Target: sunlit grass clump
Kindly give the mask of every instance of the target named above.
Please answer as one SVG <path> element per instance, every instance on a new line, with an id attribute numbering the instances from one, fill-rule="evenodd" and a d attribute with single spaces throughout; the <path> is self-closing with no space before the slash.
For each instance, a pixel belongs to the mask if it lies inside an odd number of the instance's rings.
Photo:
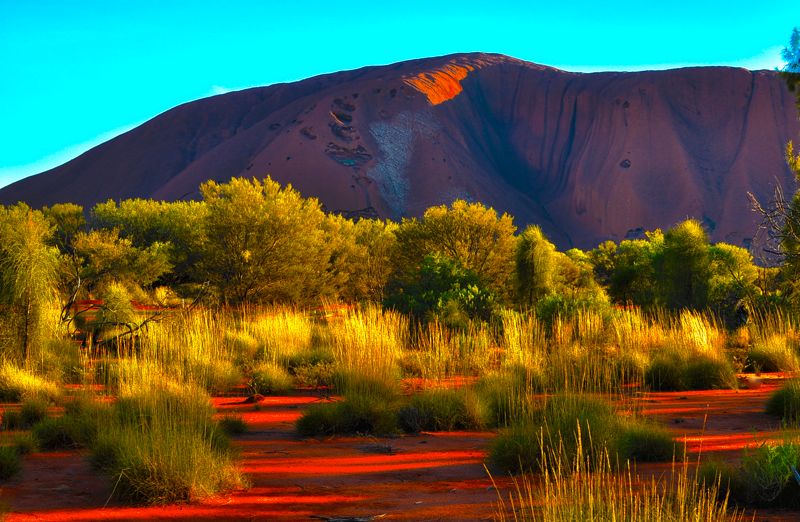
<path id="1" fill-rule="evenodd" d="M 225 435 L 212 418 L 213 410 L 208 396 L 198 386 L 168 382 L 146 388 L 129 387 L 123 390 L 106 424 L 101 427 L 92 448 L 92 461 L 110 475 L 117 487 L 116 492 L 123 498 L 137 502 L 162 503 L 197 500 L 243 485 L 244 480 L 236 465 Z"/>
<path id="2" fill-rule="evenodd" d="M 766 405 L 766 413 L 779 417 L 784 421 L 788 423 L 796 423 L 800 418 L 800 380 L 794 379 L 786 382 L 782 387 L 771 394 Z"/>
<path id="3" fill-rule="evenodd" d="M 787 439 L 780 443 L 764 443 L 753 449 L 746 449 L 740 462 L 736 464 L 719 461 L 710 461 L 703 464 L 700 471 L 703 478 L 710 482 L 718 481 L 723 492 L 736 502 L 741 504 L 759 506 L 778 506 L 796 508 L 800 505 L 800 486 L 794 473 L 800 463 L 800 445 L 795 441 Z"/>
<path id="4" fill-rule="evenodd" d="M 490 459 L 492 463 L 509 472 L 537 470 L 544 464 L 541 460 L 543 455 L 554 456 L 563 461 L 570 462 L 580 455 L 594 462 L 599 452 L 607 452 L 617 463 L 628 460 L 647 461 L 667 461 L 674 456 L 674 442 L 666 429 L 640 420 L 621 416 L 616 409 L 602 399 L 579 395 L 556 395 L 546 399 L 544 406 L 534 412 L 527 418 L 519 418 L 493 440 L 490 446 Z"/>
<path id="5" fill-rule="evenodd" d="M 539 475 L 523 475 L 515 479 L 513 488 L 506 498 L 500 497 L 495 519 L 501 521 L 569 522 L 590 521 L 663 522 L 737 522 L 745 519 L 742 514 L 729 509 L 727 497 L 721 493 L 718 483 L 704 481 L 691 471 L 688 461 L 674 462 L 669 473 L 657 478 L 642 478 L 629 465 L 619 469 L 613 457 L 605 451 L 587 452 L 582 440 L 574 456 L 569 460 L 560 452 L 544 452 L 540 458 L 541 466 Z"/>
<path id="6" fill-rule="evenodd" d="M 477 430 L 485 426 L 488 412 L 477 394 L 469 390 L 435 389 L 429 389 L 411 397 L 406 405 L 399 410 L 398 415 L 400 426 L 404 431 L 414 433 L 421 431 L 436 431 Z"/>
<path id="7" fill-rule="evenodd" d="M 61 392 L 57 384 L 9 362 L 4 362 L 0 364 L 0 400 L 16 402 L 28 397 L 41 397 L 53 401 L 57 400 L 61 396 Z"/>
<path id="8" fill-rule="evenodd" d="M 393 435 L 399 430 L 397 414 L 400 404 L 400 395 L 399 384 L 396 380 L 385 381 L 381 379 L 352 372 L 343 372 L 334 377 L 334 389 L 343 395 L 343 399 L 315 404 L 308 408 L 296 422 L 295 426 L 299 434 L 304 436 L 355 434 Z"/>

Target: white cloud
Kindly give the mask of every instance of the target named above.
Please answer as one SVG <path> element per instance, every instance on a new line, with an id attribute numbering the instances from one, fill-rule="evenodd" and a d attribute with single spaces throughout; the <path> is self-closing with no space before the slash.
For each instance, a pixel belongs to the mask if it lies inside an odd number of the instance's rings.
<path id="1" fill-rule="evenodd" d="M 210 95 L 219 95 L 228 93 L 239 89 L 234 88 L 231 88 L 223 86 L 217 85 L 213 85 L 210 91 Z"/>

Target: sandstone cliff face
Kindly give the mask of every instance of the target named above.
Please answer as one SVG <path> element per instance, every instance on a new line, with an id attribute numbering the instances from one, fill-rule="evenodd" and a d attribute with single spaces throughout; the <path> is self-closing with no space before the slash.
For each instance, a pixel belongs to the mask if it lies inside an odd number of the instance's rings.
<path id="1" fill-rule="evenodd" d="M 786 140 L 800 138 L 800 126 L 792 97 L 776 73 L 721 67 L 634 73 L 574 74 L 498 55 L 470 54 L 420 60 L 333 74 L 302 81 L 220 95 L 179 106 L 57 168 L 0 190 L 0 202 L 24 200 L 35 206 L 71 200 L 88 206 L 108 198 L 149 197 L 167 200 L 197 196 L 198 185 L 207 179 L 226 180 L 233 176 L 271 176 L 300 190 L 304 195 L 318 197 L 327 208 L 348 214 L 397 218 L 422 214 L 425 208 L 460 198 L 482 202 L 514 215 L 518 225 L 538 222 L 560 247 L 591 247 L 605 239 L 620 240 L 691 217 L 704 221 L 713 239 L 744 245 L 755 232 L 758 219 L 749 209 L 748 190 L 767 201 L 778 183 L 791 192 L 793 181 L 782 155 Z"/>

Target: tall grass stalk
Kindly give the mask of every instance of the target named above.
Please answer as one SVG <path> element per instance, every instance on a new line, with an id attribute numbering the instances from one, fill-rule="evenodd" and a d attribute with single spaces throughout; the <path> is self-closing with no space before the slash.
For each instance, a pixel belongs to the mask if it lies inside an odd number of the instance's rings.
<path id="1" fill-rule="evenodd" d="M 408 318 L 394 311 L 384 311 L 379 306 L 370 305 L 360 309 L 350 310 L 340 319 L 336 319 L 329 325 L 334 359 L 343 371 L 358 373 L 365 377 L 380 379 L 397 379 L 399 375 L 398 363 L 408 342 Z"/>
<path id="2" fill-rule="evenodd" d="M 506 500 L 500 494 L 495 521 L 580 522 L 589 520 L 647 522 L 710 522 L 743 520 L 743 515 L 729 509 L 727 496 L 718 502 L 719 482 L 707 487 L 690 468 L 690 463 L 685 459 L 681 462 L 674 462 L 669 473 L 662 477 L 642 478 L 629 463 L 620 473 L 606 451 L 589 457 L 581 440 L 575 458 L 566 460 L 558 449 L 542 455 L 541 475 L 522 475 L 513 481 L 513 487 Z"/>

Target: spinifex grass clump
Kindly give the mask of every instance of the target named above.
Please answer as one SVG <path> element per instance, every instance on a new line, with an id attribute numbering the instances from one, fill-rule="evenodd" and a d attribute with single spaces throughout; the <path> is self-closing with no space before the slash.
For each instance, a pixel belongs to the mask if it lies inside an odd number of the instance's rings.
<path id="1" fill-rule="evenodd" d="M 482 428 L 486 423 L 487 411 L 475 392 L 467 390 L 437 389 L 429 389 L 412 396 L 408 403 L 399 410 L 398 415 L 400 426 L 405 432 L 434 431 L 472 430 Z"/>
<path id="2" fill-rule="evenodd" d="M 11 478 L 21 470 L 21 461 L 20 454 L 14 446 L 4 445 L 0 447 L 0 481 L 5 481 Z"/>
<path id="3" fill-rule="evenodd" d="M 754 449 L 746 449 L 740 463 L 735 465 L 719 461 L 711 461 L 704 463 L 700 470 L 701 477 L 710 483 L 718 481 L 724 493 L 729 494 L 732 499 L 738 503 L 759 506 L 779 506 L 797 508 L 800 504 L 800 487 L 794 473 L 800 463 L 800 445 L 793 441 L 786 440 L 778 444 L 764 443 Z"/>
<path id="4" fill-rule="evenodd" d="M 735 371 L 725 350 L 725 336 L 713 319 L 696 312 L 683 311 L 674 321 L 662 317 L 661 322 L 668 321 L 670 328 L 665 337 L 663 346 L 653 349 L 650 356 L 650 362 L 644 374 L 644 381 L 653 390 L 690 390 L 724 388 L 736 387 Z"/>
<path id="5" fill-rule="evenodd" d="M 744 520 L 743 515 L 728 509 L 727 497 L 719 494 L 718 483 L 706 483 L 691 472 L 688 460 L 674 463 L 669 473 L 658 478 L 641 478 L 629 465 L 620 473 L 613 457 L 605 451 L 587 452 L 581 440 L 576 453 L 570 461 L 560 452 L 544 452 L 539 459 L 541 474 L 535 476 L 525 475 L 514 480 L 514 487 L 506 499 L 500 497 L 496 519 L 500 521 L 570 522 L 589 521 L 662 522 L 736 522 Z"/>
<path id="6" fill-rule="evenodd" d="M 796 423 L 800 418 L 800 381 L 794 379 L 787 382 L 779 389 L 772 393 L 767 402 L 766 409 L 766 413 L 779 417 L 786 422 L 791 423 Z"/>
<path id="7" fill-rule="evenodd" d="M 343 400 L 312 405 L 296 422 L 296 430 L 304 436 L 344 434 L 364 434 L 389 435 L 398 432 L 397 412 L 400 406 L 399 383 L 395 380 L 386 381 L 370 376 L 364 376 L 350 372 L 337 374 L 334 379 L 336 391 L 343 395 Z"/>
<path id="8" fill-rule="evenodd" d="M 554 455 L 566 462 L 572 462 L 579 453 L 585 452 L 584 457 L 594 461 L 598 452 L 606 452 L 621 463 L 627 460 L 652 461 L 669 460 L 674 454 L 674 443 L 668 432 L 663 428 L 632 418 L 624 418 L 610 405 L 600 399 L 582 395 L 557 395 L 546 399 L 545 405 L 527 417 L 518 418 L 510 427 L 500 433 L 491 444 L 490 457 L 492 462 L 508 472 L 540 469 L 542 455 Z"/>
<path id="9" fill-rule="evenodd" d="M 56 384 L 43 378 L 38 376 L 7 361 L 0 363 L 0 400 L 16 402 L 28 397 L 41 397 L 53 401 L 57 400 L 60 396 L 60 390 Z"/>
<path id="10" fill-rule="evenodd" d="M 88 397 L 79 397 L 65 404 L 65 412 L 63 416 L 47 418 L 33 426 L 32 434 L 39 448 L 51 450 L 66 448 L 86 447 L 92 445 L 96 439 L 100 426 L 108 422 L 111 409 L 108 404 L 93 400 Z"/>
<path id="11" fill-rule="evenodd" d="M 791 316 L 785 315 L 777 311 L 769 313 L 760 313 L 755 315 L 749 327 L 753 340 L 747 358 L 752 369 L 769 372 L 778 371 L 795 371 L 800 370 L 800 332 Z"/>
<path id="12" fill-rule="evenodd" d="M 488 326 L 483 323 L 470 323 L 462 329 L 451 329 L 436 320 L 420 324 L 415 336 L 413 349 L 406 351 L 403 364 L 408 373 L 421 377 L 430 383 L 453 376 L 477 375 L 492 366 L 497 355 L 497 349 Z M 411 367 L 414 371 L 408 372 Z"/>
<path id="13" fill-rule="evenodd" d="M 507 426 L 513 423 L 518 419 L 528 418 L 533 410 L 532 397 L 533 392 L 541 389 L 541 376 L 536 369 L 531 369 L 521 365 L 510 365 L 496 371 L 488 372 L 478 380 L 474 389 L 484 405 L 487 413 L 487 423 L 491 426 Z"/>
<path id="14" fill-rule="evenodd" d="M 332 341 L 332 354 L 338 366 L 345 371 L 359 373 L 365 377 L 372 377 L 379 380 L 393 380 L 399 377 L 398 363 L 402 356 L 403 348 L 407 345 L 408 331 L 408 321 L 406 317 L 396 312 L 383 310 L 379 307 L 371 305 L 361 309 L 348 311 L 343 318 L 335 320 L 329 325 Z"/>
<path id="15" fill-rule="evenodd" d="M 151 323 L 141 333 L 138 346 L 129 346 L 130 358 L 146 361 L 148 366 L 156 366 L 175 379 L 195 383 L 212 392 L 223 392 L 241 382 L 241 374 L 234 364 L 236 354 L 231 346 L 224 341 L 226 328 L 230 318 L 221 312 L 217 314 L 202 309 L 178 314 L 163 321 Z"/>
<path id="16" fill-rule="evenodd" d="M 242 328 L 258 342 L 258 350 L 257 357 L 267 361 L 284 364 L 287 359 L 295 355 L 309 351 L 313 347 L 314 333 L 317 326 L 307 313 L 295 309 L 278 307 L 245 313 L 245 317 L 253 319 L 243 322 Z"/>
<path id="17" fill-rule="evenodd" d="M 260 362 L 252 369 L 250 378 L 248 381 L 248 387 L 252 393 L 264 395 L 274 395 L 288 392 L 295 386 L 292 377 L 285 368 L 273 362 Z"/>
<path id="18" fill-rule="evenodd" d="M 116 492 L 123 498 L 151 503 L 164 503 L 195 500 L 215 494 L 219 491 L 241 486 L 243 482 L 222 432 L 212 419 L 213 409 L 208 396 L 197 386 L 172 382 L 163 378 L 159 382 L 143 381 L 134 387 L 131 380 L 126 380 L 108 423 L 102 426 L 92 447 L 92 461 L 109 474 L 116 485 Z"/>

